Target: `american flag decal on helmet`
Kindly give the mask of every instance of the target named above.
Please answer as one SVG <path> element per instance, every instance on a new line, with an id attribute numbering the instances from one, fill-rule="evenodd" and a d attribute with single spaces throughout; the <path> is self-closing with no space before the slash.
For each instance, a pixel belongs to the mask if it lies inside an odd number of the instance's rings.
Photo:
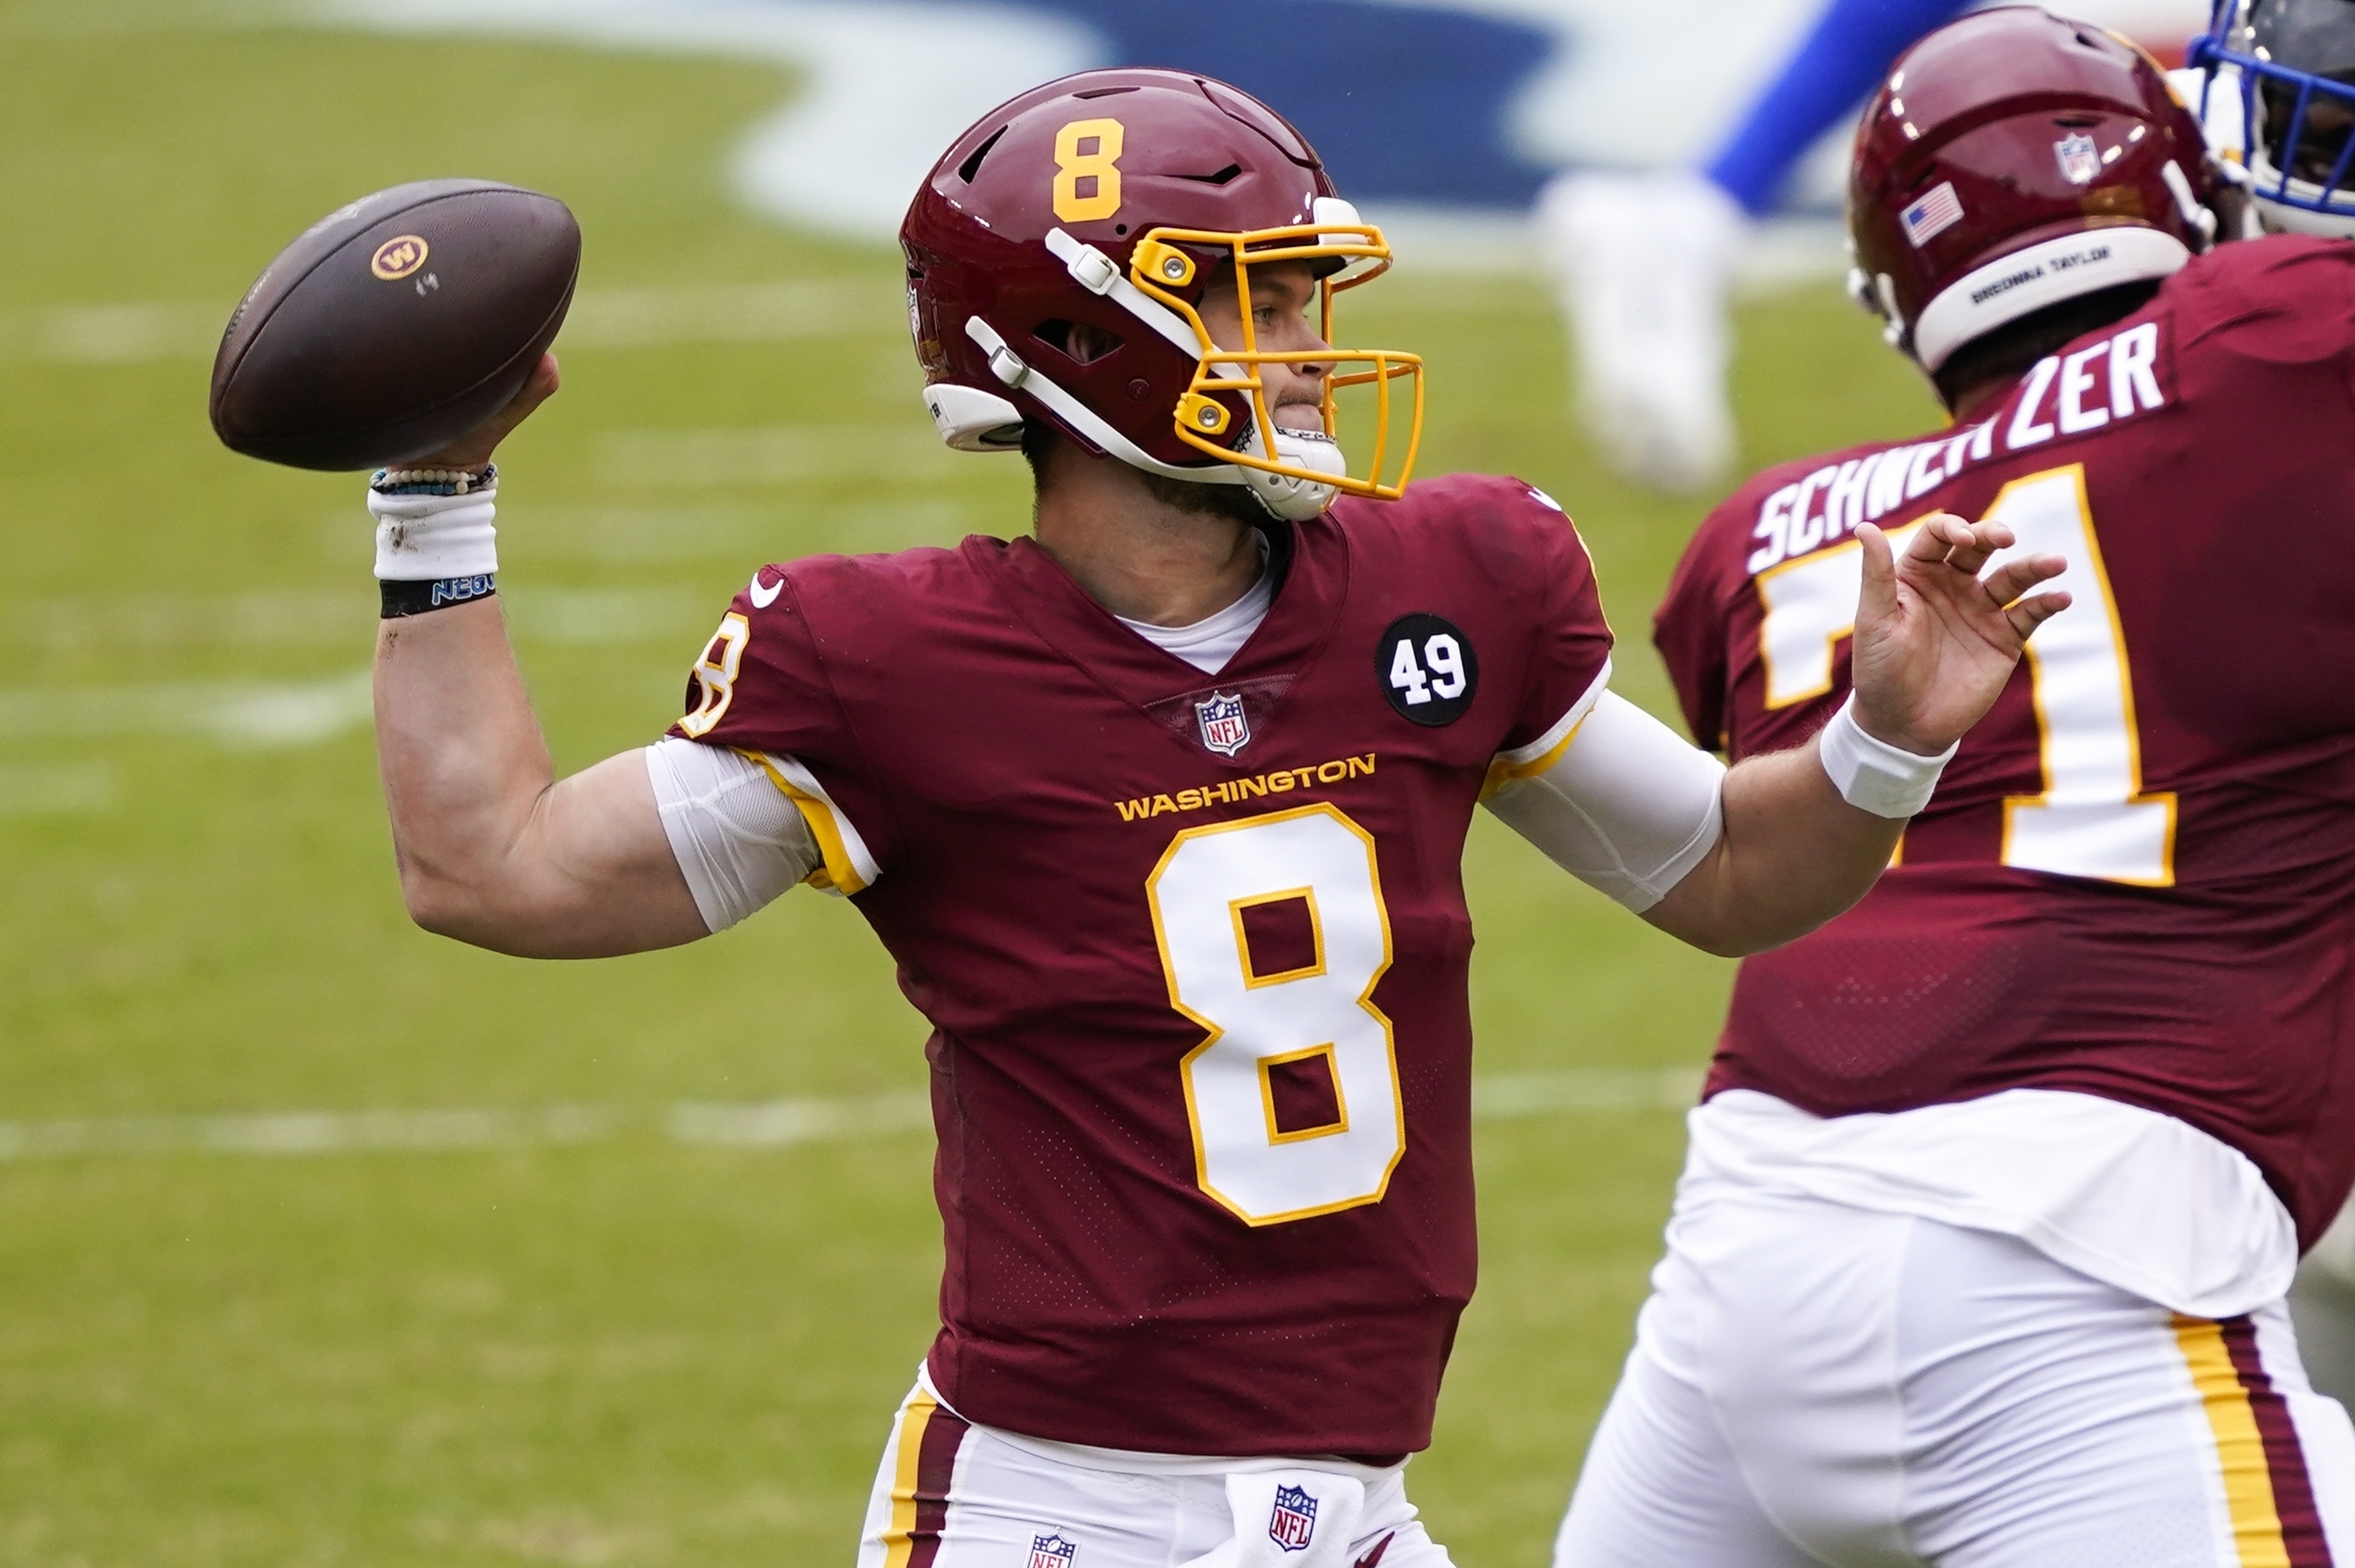
<path id="1" fill-rule="evenodd" d="M 1919 249 L 1936 235 L 1962 220 L 1965 212 L 1951 182 L 1942 182 L 1902 210 L 1900 215 L 1901 223 L 1913 247 Z"/>

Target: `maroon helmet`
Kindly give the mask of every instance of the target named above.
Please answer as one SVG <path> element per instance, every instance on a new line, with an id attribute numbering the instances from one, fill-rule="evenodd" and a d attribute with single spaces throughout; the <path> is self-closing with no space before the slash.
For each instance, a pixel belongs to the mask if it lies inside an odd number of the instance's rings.
<path id="1" fill-rule="evenodd" d="M 1082 72 L 1032 90 L 986 115 L 952 144 L 919 189 L 902 226 L 911 330 L 927 380 L 926 403 L 944 441 L 962 451 L 1013 450 L 1027 419 L 1044 419 L 1084 447 L 1159 475 L 1198 482 L 1247 485 L 1275 517 L 1312 517 L 1339 491 L 1393 498 L 1406 482 L 1421 428 L 1421 359 L 1386 351 L 1261 352 L 1251 321 L 1250 267 L 1305 259 L 1318 271 L 1324 336 L 1330 342 L 1334 295 L 1388 269 L 1389 247 L 1336 192 L 1315 152 L 1287 122 L 1250 96 L 1210 79 L 1151 69 Z M 1280 360 L 1363 368 L 1325 377 L 1324 436 L 1275 427 L 1258 367 Z M 1378 393 L 1377 443 L 1369 477 L 1349 476 L 1337 446 L 1334 391 L 1366 385 Z M 1196 309 L 1213 283 L 1239 293 L 1245 340 L 1238 350 L 1214 346 Z M 1412 382 L 1412 419 L 1395 479 L 1384 483 L 1393 380 Z"/>
<path id="2" fill-rule="evenodd" d="M 1885 320 L 1887 339 L 1934 373 L 1961 345 L 2040 309 L 2099 289 L 2169 276 L 2211 242 L 2216 220 L 2203 204 L 2213 182 L 2200 126 L 2146 53 L 2107 32 L 2024 5 L 1977 12 L 1927 36 L 1901 57 L 1862 117 L 1853 157 L 1849 208 L 1855 262 L 1849 286 L 1860 303 Z"/>

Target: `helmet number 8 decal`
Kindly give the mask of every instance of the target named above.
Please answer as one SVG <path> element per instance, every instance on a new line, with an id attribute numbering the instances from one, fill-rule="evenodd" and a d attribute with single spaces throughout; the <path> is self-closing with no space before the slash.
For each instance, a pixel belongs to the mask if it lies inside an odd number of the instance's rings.
<path id="1" fill-rule="evenodd" d="M 1251 1225 L 1277 1224 L 1380 1200 L 1405 1145 L 1391 1023 L 1369 999 L 1392 956 L 1372 837 L 1335 806 L 1322 805 L 1179 832 L 1147 880 L 1146 891 L 1172 1007 L 1209 1032 L 1179 1065 L 1201 1190 Z"/>
<path id="2" fill-rule="evenodd" d="M 1124 125 L 1116 119 L 1102 118 L 1071 122 L 1059 130 L 1055 144 L 1056 175 L 1053 183 L 1053 211 L 1064 222 L 1093 221 L 1112 218 L 1122 206 L 1121 176 L 1116 164 L 1124 150 Z"/>

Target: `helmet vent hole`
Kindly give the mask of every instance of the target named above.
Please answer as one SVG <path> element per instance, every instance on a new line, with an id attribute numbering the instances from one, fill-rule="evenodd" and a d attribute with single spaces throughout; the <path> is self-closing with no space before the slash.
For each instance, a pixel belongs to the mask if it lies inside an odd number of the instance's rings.
<path id="1" fill-rule="evenodd" d="M 1033 330 L 1033 337 L 1057 350 L 1076 366 L 1084 367 L 1106 357 L 1121 347 L 1124 340 L 1119 334 L 1094 325 L 1059 319 L 1051 319 L 1039 323 Z"/>
<path id="2" fill-rule="evenodd" d="M 1215 173 L 1178 176 L 1191 181 L 1222 187 L 1240 176 L 1242 171 L 1240 165 L 1231 163 Z"/>
<path id="3" fill-rule="evenodd" d="M 962 180 L 968 185 L 973 183 L 984 161 L 1005 133 L 1007 127 L 1002 126 L 984 142 L 959 165 L 958 173 Z"/>
<path id="4" fill-rule="evenodd" d="M 1137 88 L 1134 86 L 1109 86 L 1082 91 L 1072 95 L 1077 99 L 1085 101 L 1135 91 Z"/>

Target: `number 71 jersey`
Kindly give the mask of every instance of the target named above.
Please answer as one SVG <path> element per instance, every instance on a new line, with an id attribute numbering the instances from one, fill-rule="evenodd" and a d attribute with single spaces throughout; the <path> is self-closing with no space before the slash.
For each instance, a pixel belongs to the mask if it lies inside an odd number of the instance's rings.
<path id="1" fill-rule="evenodd" d="M 1689 549 L 1655 628 L 1694 734 L 1738 757 L 1800 743 L 1843 701 L 1860 571 L 1859 521 L 1879 522 L 1901 549 L 1919 517 L 1940 509 L 2009 524 L 2022 551 L 2064 555 L 2072 607 L 2042 625 L 1997 708 L 1969 734 L 1880 886 L 1856 909 L 1805 940 L 1743 963 L 1710 1088 L 1757 1088 L 1818 1115 L 1898 1110 L 2028 1086 L 2100 1094 L 2185 1120 L 2251 1157 L 2312 1242 L 2340 1207 L 2355 1168 L 2355 245 L 2286 238 L 2222 245 L 2170 279 L 2147 308 L 2042 360 L 1981 421 L 1914 443 L 1857 449 L 1769 470 L 1712 514 Z"/>
<path id="2" fill-rule="evenodd" d="M 705 653 L 679 733 L 754 753 L 803 810 L 826 854 L 821 880 L 850 896 L 898 961 L 902 989 L 928 1019 L 947 1264 L 932 1380 L 965 1418 L 1047 1439 L 1174 1454 L 1395 1456 L 1427 1444 L 1440 1372 L 1474 1277 L 1466 917 L 1459 866 L 1471 811 L 1498 772 L 1543 766 L 1603 689 L 1610 640 L 1585 553 L 1560 508 L 1517 481 L 1461 476 L 1419 482 L 1399 502 L 1345 501 L 1309 523 L 1270 528 L 1278 587 L 1264 623 L 1212 677 L 1120 625 L 1030 539 L 762 569 Z"/>

